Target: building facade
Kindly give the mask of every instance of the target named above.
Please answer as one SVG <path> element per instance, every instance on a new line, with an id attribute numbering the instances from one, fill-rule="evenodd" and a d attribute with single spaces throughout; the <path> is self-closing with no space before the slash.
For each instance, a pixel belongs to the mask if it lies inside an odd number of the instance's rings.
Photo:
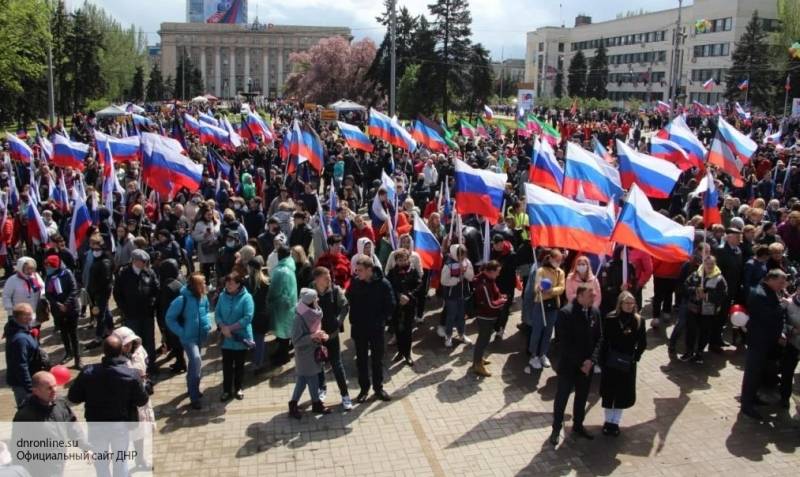
<path id="1" fill-rule="evenodd" d="M 595 23 L 585 15 L 577 16 L 574 27 L 543 27 L 527 34 L 525 70 L 525 83 L 533 83 L 538 97 L 553 97 L 558 73 L 562 74 L 563 94 L 567 94 L 568 69 L 573 56 L 580 50 L 586 56 L 588 65 L 602 41 L 605 45 L 609 61 L 608 98 L 615 101 L 638 99 L 649 103 L 670 98 L 673 73 L 677 75 L 679 82 L 678 96 L 686 102 L 697 101 L 707 104 L 713 104 L 722 100 L 725 88 L 726 73 L 732 63 L 731 56 L 753 13 L 757 9 L 767 31 L 777 28 L 777 8 L 775 0 L 694 0 L 693 4 L 681 8 L 681 32 L 682 38 L 677 57 L 674 53 L 678 8 L 631 16 Z M 712 77 L 717 82 L 710 91 L 704 89 L 703 84 Z M 677 71 L 673 72 L 673 62 L 677 62 Z M 703 28 L 696 27 L 703 20 Z"/>
<path id="2" fill-rule="evenodd" d="M 232 98 L 242 92 L 260 93 L 266 96 L 277 97 L 281 95 L 286 78 L 290 72 L 289 55 L 293 52 L 306 50 L 322 39 L 337 35 L 350 39 L 351 33 L 348 27 L 290 26 L 192 23 L 162 23 L 159 32 L 161 39 L 161 69 L 164 77 L 174 76 L 181 57 L 185 55 L 200 69 L 205 90 L 221 98 Z"/>
<path id="3" fill-rule="evenodd" d="M 516 94 L 516 85 L 524 80 L 525 74 L 525 59 L 513 59 L 509 58 L 501 61 L 492 62 L 492 66 L 495 82 L 502 85 L 503 96 Z"/>

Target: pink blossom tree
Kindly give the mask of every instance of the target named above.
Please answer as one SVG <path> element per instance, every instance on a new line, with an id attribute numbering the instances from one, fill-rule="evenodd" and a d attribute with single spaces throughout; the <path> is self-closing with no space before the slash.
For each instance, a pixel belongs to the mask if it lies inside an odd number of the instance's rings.
<path id="1" fill-rule="evenodd" d="M 323 39 L 306 51 L 291 54 L 289 60 L 292 66 L 292 72 L 286 80 L 284 96 L 308 102 L 328 104 L 344 98 L 356 101 L 368 102 L 377 95 L 377 86 L 367 78 L 367 72 L 375 57 L 377 49 L 375 43 L 369 39 L 364 39 L 350 43 L 346 38 L 336 36 Z"/>

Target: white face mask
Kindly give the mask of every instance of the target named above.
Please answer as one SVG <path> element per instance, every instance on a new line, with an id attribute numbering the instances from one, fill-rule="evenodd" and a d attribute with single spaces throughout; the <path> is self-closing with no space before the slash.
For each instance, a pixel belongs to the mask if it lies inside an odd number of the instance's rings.
<path id="1" fill-rule="evenodd" d="M 588 269 L 588 266 L 585 264 L 578 264 L 576 267 L 576 269 L 579 273 L 583 274 L 584 272 L 585 274 Z"/>
<path id="2" fill-rule="evenodd" d="M 98 258 L 102 256 L 103 254 L 102 250 L 93 250 L 92 253 L 95 258 Z"/>
<path id="3" fill-rule="evenodd" d="M 142 270 L 142 268 L 134 265 L 132 265 L 132 269 L 134 272 L 134 273 L 138 275 Z"/>

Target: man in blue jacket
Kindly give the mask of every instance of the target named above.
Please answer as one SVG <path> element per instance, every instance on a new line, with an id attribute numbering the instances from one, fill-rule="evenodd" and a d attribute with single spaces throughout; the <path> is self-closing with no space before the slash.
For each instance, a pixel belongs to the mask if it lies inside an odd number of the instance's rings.
<path id="1" fill-rule="evenodd" d="M 21 303 L 13 307 L 12 314 L 12 319 L 5 324 L 4 334 L 6 341 L 6 366 L 7 370 L 6 377 L 7 383 L 12 389 L 17 407 L 19 407 L 31 392 L 32 382 L 32 375 L 39 370 L 35 361 L 38 354 L 39 344 L 30 332 L 30 324 L 33 319 L 33 309 L 29 304 Z"/>
<path id="2" fill-rule="evenodd" d="M 750 316 L 747 326 L 747 353 L 743 377 L 741 396 L 741 413 L 754 419 L 761 420 L 763 416 L 754 408 L 759 402 L 757 393 L 761 384 L 763 374 L 769 352 L 779 345 L 779 341 L 786 338 L 782 335 L 784 323 L 785 311 L 781 304 L 779 293 L 786 287 L 786 273 L 779 269 L 769 270 L 761 283 L 752 288 L 748 296 L 747 308 Z"/>
<path id="3" fill-rule="evenodd" d="M 391 284 L 384 277 L 379 267 L 374 266 L 371 258 L 363 256 L 356 261 L 356 276 L 352 281 L 346 297 L 351 306 L 350 311 L 351 335 L 355 342 L 358 379 L 361 390 L 355 401 L 361 403 L 366 400 L 370 386 L 370 362 L 372 375 L 372 386 L 376 396 L 384 402 L 392 399 L 383 388 L 383 368 L 382 359 L 384 352 L 384 330 L 386 321 L 392 314 L 395 304 L 395 299 Z"/>

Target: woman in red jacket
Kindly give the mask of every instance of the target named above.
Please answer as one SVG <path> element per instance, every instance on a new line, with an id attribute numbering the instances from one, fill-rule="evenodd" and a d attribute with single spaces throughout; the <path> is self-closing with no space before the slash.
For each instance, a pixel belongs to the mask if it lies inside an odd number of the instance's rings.
<path id="1" fill-rule="evenodd" d="M 489 362 L 483 358 L 484 353 L 494 329 L 494 325 L 507 301 L 507 296 L 501 294 L 496 284 L 496 280 L 500 272 L 501 266 L 497 260 L 491 260 L 485 264 L 481 273 L 475 278 L 474 285 L 475 313 L 479 328 L 479 334 L 475 345 L 473 359 L 473 372 L 480 376 L 488 377 L 492 374 L 484 368 Z"/>

